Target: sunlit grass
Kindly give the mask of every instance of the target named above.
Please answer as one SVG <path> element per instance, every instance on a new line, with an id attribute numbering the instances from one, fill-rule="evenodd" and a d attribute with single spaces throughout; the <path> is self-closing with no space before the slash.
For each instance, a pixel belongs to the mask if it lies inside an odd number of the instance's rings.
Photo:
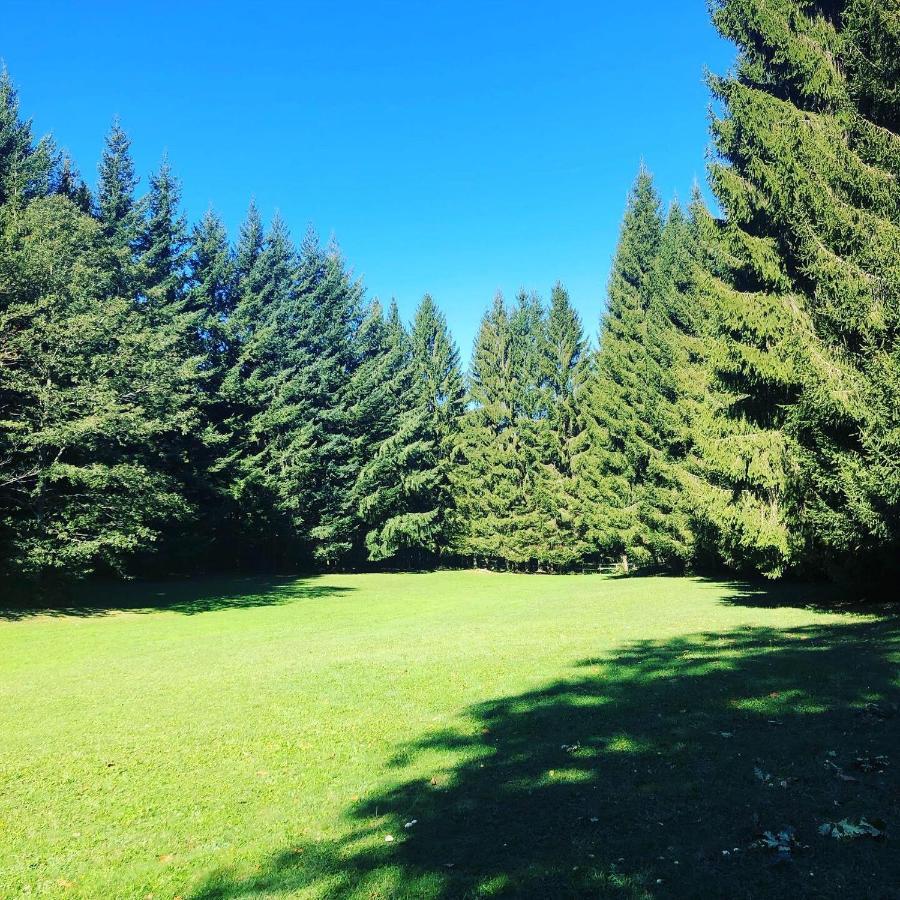
<path id="1" fill-rule="evenodd" d="M 895 620 L 814 612 L 815 589 L 785 598 L 704 581 L 445 572 L 415 575 L 347 575 L 297 581 L 225 580 L 103 588 L 72 601 L 72 615 L 10 615 L 0 623 L 0 896 L 169 897 L 306 896 L 310 897 L 613 896 L 760 896 L 763 890 L 867 897 L 873 885 L 898 883 L 898 862 L 874 842 L 839 846 L 816 837 L 816 823 L 828 816 L 896 814 L 896 769 L 845 783 L 835 779 L 825 760 L 849 766 L 853 752 L 897 747 L 897 720 L 887 707 L 897 696 Z M 773 873 L 765 856 L 742 848 L 745 860 L 723 864 L 722 850 L 752 842 L 754 814 L 765 828 L 793 824 L 812 847 L 791 873 Z M 784 791 L 759 785 L 752 774 L 757 756 L 769 770 L 803 779 Z M 885 718 L 863 713 L 872 702 L 882 704 Z"/>

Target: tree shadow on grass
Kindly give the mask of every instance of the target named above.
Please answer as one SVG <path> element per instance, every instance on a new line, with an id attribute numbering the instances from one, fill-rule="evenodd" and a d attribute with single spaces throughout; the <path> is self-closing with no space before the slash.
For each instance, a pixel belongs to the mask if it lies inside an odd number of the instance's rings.
<path id="1" fill-rule="evenodd" d="M 39 615 L 89 617 L 127 611 L 141 613 L 169 611 L 190 615 L 220 610 L 282 605 L 300 601 L 334 596 L 353 591 L 352 587 L 331 585 L 316 577 L 229 577 L 127 582 L 94 580 L 72 586 L 61 600 L 51 605 L 0 605 L 0 620 L 14 621 Z"/>
<path id="2" fill-rule="evenodd" d="M 271 896 L 422 898 L 707 897 L 900 897 L 900 780 L 900 717 L 897 713 L 900 620 L 895 616 L 779 630 L 757 627 L 630 644 L 612 656 L 578 661 L 570 678 L 527 693 L 497 699 L 471 708 L 457 729 L 438 731 L 401 749 L 389 764 L 384 788 L 345 811 L 346 837 L 283 847 L 248 870 L 208 872 L 191 894 L 194 900 Z M 861 816 L 886 820 L 889 840 L 838 840 L 818 833 L 823 822 Z M 793 862 L 774 866 L 775 854 L 751 846 L 763 831 L 793 826 L 802 845 Z"/>
<path id="3" fill-rule="evenodd" d="M 798 582 L 787 581 L 779 582 L 739 580 L 735 581 L 724 581 L 712 578 L 699 578 L 698 581 L 728 588 L 728 593 L 721 601 L 729 605 L 771 609 L 782 608 L 795 608 L 826 612 L 854 612 L 862 614 L 889 614 L 896 609 L 896 605 L 875 602 L 854 596 L 841 586 L 832 582 Z"/>

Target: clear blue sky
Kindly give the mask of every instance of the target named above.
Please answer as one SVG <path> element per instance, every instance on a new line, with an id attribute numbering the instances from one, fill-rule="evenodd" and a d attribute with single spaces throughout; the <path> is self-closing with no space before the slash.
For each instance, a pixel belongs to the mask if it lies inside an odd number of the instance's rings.
<path id="1" fill-rule="evenodd" d="M 1 51 L 38 133 L 52 132 L 92 184 L 104 135 L 115 113 L 129 132 L 142 185 L 166 148 L 183 184 L 185 209 L 193 221 L 212 203 L 234 235 L 252 194 L 267 218 L 278 207 L 299 239 L 309 222 L 326 238 L 333 232 L 372 295 L 396 298 L 408 318 L 423 292 L 430 291 L 447 314 L 466 361 L 479 317 L 498 288 L 510 298 L 522 286 L 546 297 L 557 278 L 566 284 L 591 336 L 595 336 L 626 193 L 643 156 L 665 198 L 687 198 L 695 178 L 705 183 L 708 93 L 703 83 L 703 66 L 722 71 L 730 65 L 733 50 L 712 31 L 704 0 L 510 2 L 506 0 L 405 0 L 401 2 L 172 2 L 4 0 Z"/>

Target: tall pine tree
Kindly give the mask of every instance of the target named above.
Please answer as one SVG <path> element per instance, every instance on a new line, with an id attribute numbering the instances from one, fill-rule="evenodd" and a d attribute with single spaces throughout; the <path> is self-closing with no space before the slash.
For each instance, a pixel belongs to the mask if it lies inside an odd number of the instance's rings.
<path id="1" fill-rule="evenodd" d="M 581 504 L 573 463 L 580 427 L 576 397 L 583 384 L 588 349 L 579 315 L 571 304 L 568 293 L 561 283 L 553 287 L 544 333 L 545 342 L 542 355 L 544 400 L 546 416 L 539 465 L 536 475 L 537 504 L 541 526 L 541 561 L 553 568 L 566 568 L 580 561 L 586 551 L 580 530 Z"/>
<path id="2" fill-rule="evenodd" d="M 733 386 L 735 402 L 728 414 L 743 426 L 736 452 L 734 488 L 747 508 L 747 521 L 773 549 L 763 568 L 774 574 L 803 561 L 836 561 L 841 569 L 887 565 L 897 558 L 900 484 L 895 463 L 899 432 L 900 382 L 896 352 L 899 325 L 900 145 L 892 103 L 897 91 L 889 76 L 898 54 L 900 27 L 874 0 L 838 2 L 730 0 L 717 4 L 713 17 L 720 31 L 736 43 L 740 52 L 735 74 L 710 81 L 723 110 L 712 128 L 720 160 L 711 169 L 713 187 L 727 218 L 719 240 L 719 256 L 728 259 L 731 273 L 719 290 L 727 352 L 718 367 L 721 380 Z M 760 471 L 776 486 L 763 491 L 753 487 Z M 871 28 L 883 24 L 873 40 Z"/>
<path id="3" fill-rule="evenodd" d="M 244 565 L 264 567 L 296 564 L 302 555 L 302 490 L 312 465 L 309 448 L 312 425 L 298 392 L 299 373 L 308 363 L 298 334 L 300 322 L 295 286 L 296 252 L 284 221 L 277 215 L 263 239 L 256 207 L 251 208 L 238 248 L 237 300 L 230 331 L 236 357 L 223 381 L 223 391 L 232 412 L 230 466 L 235 470 L 231 490 L 243 520 L 245 541 L 241 549 Z"/>
<path id="4" fill-rule="evenodd" d="M 21 204 L 31 199 L 50 193 L 57 164 L 57 153 L 52 140 L 47 136 L 35 142 L 30 121 L 21 118 L 17 92 L 5 67 L 0 67 L 0 205 L 14 202 Z"/>
<path id="5" fill-rule="evenodd" d="M 312 430 L 310 447 L 315 467 L 304 487 L 305 512 L 313 557 L 317 563 L 333 568 L 347 558 L 354 548 L 354 529 L 357 521 L 352 489 L 359 471 L 359 459 L 354 451 L 354 423 L 349 410 L 349 393 L 353 375 L 359 361 L 358 332 L 362 316 L 362 284 L 347 270 L 342 256 L 333 240 L 327 248 L 322 248 L 311 231 L 302 244 L 297 278 L 299 302 L 303 317 L 302 331 L 308 364 L 302 375 L 302 392 Z"/>
<path id="6" fill-rule="evenodd" d="M 464 383 L 459 369 L 458 352 L 450 337 L 445 318 L 428 294 L 420 303 L 409 337 L 403 331 L 394 306 L 389 317 L 380 385 L 390 398 L 379 402 L 386 412 L 384 437 L 373 445 L 374 452 L 362 467 L 358 484 L 361 509 L 372 526 L 365 538 L 371 559 L 391 559 L 416 566 L 432 562 L 448 550 L 452 517 L 451 460 L 453 443 L 464 402 Z"/>
<path id="7" fill-rule="evenodd" d="M 117 247 L 130 247 L 138 235 L 138 213 L 135 202 L 134 193 L 138 183 L 130 150 L 131 142 L 117 117 L 107 134 L 98 170 L 96 214 L 107 238 Z"/>
<path id="8" fill-rule="evenodd" d="M 499 293 L 482 321 L 475 345 L 469 375 L 469 407 L 462 419 L 458 441 L 458 463 L 454 470 L 455 498 L 458 519 L 457 548 L 461 554 L 472 557 L 476 563 L 520 566 L 531 558 L 530 545 L 524 546 L 522 526 L 528 524 L 533 505 L 526 491 L 528 460 L 521 444 L 516 420 L 521 392 L 517 377 L 517 365 L 522 357 L 515 343 L 511 314 Z"/>
<path id="9" fill-rule="evenodd" d="M 647 391 L 646 386 L 649 366 L 646 347 L 646 322 L 651 293 L 651 284 L 662 232 L 660 203 L 649 172 L 642 166 L 630 195 L 609 282 L 607 305 L 602 321 L 599 350 L 591 373 L 579 397 L 579 412 L 583 428 L 575 461 L 583 503 L 582 526 L 584 538 L 594 554 L 620 556 L 626 569 L 630 560 L 643 564 L 652 559 L 641 529 L 639 511 L 640 491 L 649 464 Z"/>

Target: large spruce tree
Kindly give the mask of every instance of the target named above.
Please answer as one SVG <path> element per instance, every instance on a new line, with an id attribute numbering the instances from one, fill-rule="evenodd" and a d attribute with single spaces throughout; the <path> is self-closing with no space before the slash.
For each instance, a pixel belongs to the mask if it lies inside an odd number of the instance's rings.
<path id="1" fill-rule="evenodd" d="M 199 524 L 208 493 L 205 481 L 205 461 L 211 458 L 210 443 L 216 439 L 207 414 L 209 372 L 204 343 L 200 338 L 206 317 L 205 311 L 190 305 L 188 267 L 191 245 L 186 218 L 180 206 L 181 188 L 165 154 L 159 168 L 149 179 L 149 193 L 135 206 L 137 235 L 130 248 L 134 258 L 133 270 L 125 282 L 134 297 L 136 306 L 161 347 L 165 347 L 165 365 L 177 367 L 169 383 L 173 390 L 167 401 L 170 419 L 176 425 L 157 441 L 154 449 L 190 511 L 185 531 L 171 531 L 163 543 L 163 564 L 180 571 L 204 564 L 204 556 L 192 543 L 203 535 Z M 127 216 L 110 236 L 114 245 L 126 244 Z M 121 246 L 121 256 L 127 255 L 129 247 Z"/>
<path id="2" fill-rule="evenodd" d="M 47 136 L 35 142 L 30 121 L 21 117 L 17 92 L 5 67 L 0 64 L 0 205 L 15 202 L 22 204 L 33 198 L 48 194 L 51 190 L 58 162 L 56 150 L 52 140 Z"/>
<path id="3" fill-rule="evenodd" d="M 357 520 L 352 491 L 360 466 L 354 443 L 354 422 L 350 410 L 350 390 L 353 374 L 359 362 L 357 335 L 363 314 L 363 287 L 347 268 L 336 242 L 322 248 L 313 232 L 309 232 L 300 249 L 300 263 L 297 272 L 298 309 L 303 318 L 297 323 L 308 365 L 296 374 L 310 429 L 313 469 L 303 487 L 302 500 L 314 561 L 331 568 L 342 562 L 354 549 Z"/>
<path id="4" fill-rule="evenodd" d="M 580 530 L 581 508 L 573 462 L 580 430 L 576 394 L 582 388 L 588 356 L 588 349 L 579 315 L 571 304 L 568 293 L 559 282 L 553 289 L 545 326 L 541 362 L 543 369 L 541 380 L 544 396 L 541 413 L 547 420 L 541 429 L 542 438 L 536 478 L 538 489 L 537 506 L 539 515 L 541 550 L 540 561 L 553 568 L 567 568 L 581 560 L 586 550 Z"/>
<path id="5" fill-rule="evenodd" d="M 655 565 L 677 570 L 690 566 L 695 558 L 694 516 L 685 477 L 689 449 L 693 446 L 692 434 L 697 426 L 698 405 L 706 402 L 704 379 L 698 369 L 698 343 L 703 341 L 703 310 L 693 289 L 696 260 L 695 227 L 677 203 L 672 203 L 667 216 L 650 282 L 650 297 L 645 319 L 646 374 L 644 407 L 646 446 L 646 466 L 642 483 L 638 487 L 638 516 L 641 539 Z"/>
<path id="6" fill-rule="evenodd" d="M 591 372 L 578 398 L 582 429 L 575 461 L 582 501 L 582 533 L 593 554 L 620 556 L 627 568 L 629 559 L 644 564 L 652 559 L 641 528 L 639 509 L 641 487 L 647 472 L 650 453 L 648 430 L 650 426 L 647 384 L 649 366 L 646 343 L 647 313 L 652 292 L 652 280 L 661 238 L 662 225 L 659 200 L 649 172 L 642 166 L 629 198 L 609 282 L 607 302 L 601 325 L 599 350 Z"/>
<path id="7" fill-rule="evenodd" d="M 900 48 L 898 20 L 874 0 L 840 2 L 729 0 L 715 4 L 714 21 L 722 33 L 737 43 L 740 53 L 734 74 L 710 81 L 723 110 L 712 126 L 720 161 L 711 166 L 712 185 L 725 213 L 715 255 L 728 261 L 728 277 L 716 285 L 727 349 L 719 364 L 719 378 L 732 387 L 735 400 L 727 414 L 738 424 L 732 453 L 733 489 L 746 542 L 770 548 L 758 567 L 775 574 L 792 565 L 807 563 L 871 568 L 897 560 L 900 482 L 896 465 L 900 401 L 897 357 L 900 284 L 900 137 L 896 132 L 896 85 L 890 82 Z"/>
<path id="8" fill-rule="evenodd" d="M 117 295 L 115 250 L 107 243 L 100 226 L 61 195 L 33 201 L 13 217 L 3 210 L 0 257 L 0 415 L 4 466 L 0 481 L 0 504 L 4 512 L 3 536 L 8 563 L 16 572 L 39 576 L 125 569 L 130 557 L 147 551 L 186 512 L 181 493 L 156 449 L 187 423 L 169 401 L 179 394 L 180 361 L 130 298 Z"/>
<path id="9" fill-rule="evenodd" d="M 453 498 L 451 479 L 454 446 L 465 404 L 465 383 L 460 367 L 459 352 L 449 329 L 446 318 L 430 295 L 426 294 L 418 306 L 410 333 L 410 359 L 412 382 L 412 404 L 405 437 L 407 448 L 418 443 L 421 452 L 414 455 L 415 464 L 408 468 L 411 484 L 416 486 L 418 520 L 415 524 L 415 550 L 433 557 L 448 556 L 452 544 Z"/>
<path id="10" fill-rule="evenodd" d="M 371 421 L 383 423 L 383 436 L 367 448 L 368 458 L 363 462 L 357 486 L 359 508 L 367 525 L 366 542 L 370 560 L 391 559 L 399 563 L 417 565 L 432 563 L 449 549 L 452 515 L 451 469 L 453 444 L 464 401 L 464 385 L 459 367 L 458 352 L 450 337 L 445 318 L 428 294 L 419 304 L 410 334 L 405 333 L 394 305 L 386 325 L 384 350 L 369 404 L 373 407 Z"/>
<path id="11" fill-rule="evenodd" d="M 223 380 L 223 392 L 232 412 L 230 465 L 234 471 L 231 492 L 239 506 L 246 540 L 242 548 L 243 564 L 257 566 L 282 565 L 299 556 L 305 521 L 300 511 L 303 498 L 299 489 L 305 482 L 310 466 L 311 425 L 294 380 L 297 372 L 308 364 L 295 326 L 299 318 L 295 286 L 296 252 L 282 217 L 276 216 L 264 238 L 256 209 L 252 206 L 238 248 L 237 300 L 229 331 L 235 346 L 235 360 Z"/>
<path id="12" fill-rule="evenodd" d="M 354 503 L 360 524 L 367 558 L 375 561 L 394 558 L 404 547 L 402 517 L 406 514 L 409 501 L 405 476 L 410 460 L 402 441 L 406 418 L 412 405 L 411 390 L 412 385 L 408 336 L 399 315 L 396 303 L 392 303 L 386 320 L 380 303 L 376 300 L 371 305 L 357 336 L 358 364 L 350 386 L 351 408 L 356 439 L 355 455 L 359 462 L 359 469 L 353 489 Z"/>
<path id="13" fill-rule="evenodd" d="M 212 210 L 208 211 L 192 231 L 187 262 L 185 309 L 193 316 L 195 352 L 201 357 L 201 364 L 208 375 L 204 387 L 212 396 L 218 393 L 225 368 L 232 357 L 229 342 L 229 322 L 235 307 L 235 285 L 234 262 L 223 222 Z"/>
<path id="14" fill-rule="evenodd" d="M 235 280 L 234 263 L 224 224 L 210 209 L 192 231 L 187 261 L 184 301 L 185 320 L 190 329 L 187 344 L 189 358 L 197 360 L 198 374 L 196 401 L 198 424 L 193 433 L 187 436 L 186 467 L 190 473 L 186 483 L 188 500 L 196 511 L 196 522 L 192 540 L 194 557 L 207 566 L 228 564 L 233 561 L 233 544 L 235 537 L 235 512 L 229 499 L 233 469 L 230 463 L 233 411 L 224 390 L 224 381 L 235 359 L 235 349 L 230 339 L 229 324 L 235 305 Z"/>
<path id="15" fill-rule="evenodd" d="M 106 236 L 117 247 L 131 246 L 137 238 L 139 225 L 134 193 L 138 183 L 130 151 L 131 141 L 116 117 L 107 135 L 98 169 L 96 213 Z"/>
<path id="16" fill-rule="evenodd" d="M 458 446 L 458 463 L 454 471 L 455 492 L 458 521 L 457 549 L 477 562 L 520 566 L 533 558 L 537 514 L 534 507 L 534 496 L 528 492 L 531 459 L 521 438 L 518 415 L 523 403 L 522 371 L 531 357 L 524 344 L 531 312 L 521 306 L 511 314 L 499 293 L 482 321 L 474 349 L 469 376 L 469 408 L 462 418 Z"/>

